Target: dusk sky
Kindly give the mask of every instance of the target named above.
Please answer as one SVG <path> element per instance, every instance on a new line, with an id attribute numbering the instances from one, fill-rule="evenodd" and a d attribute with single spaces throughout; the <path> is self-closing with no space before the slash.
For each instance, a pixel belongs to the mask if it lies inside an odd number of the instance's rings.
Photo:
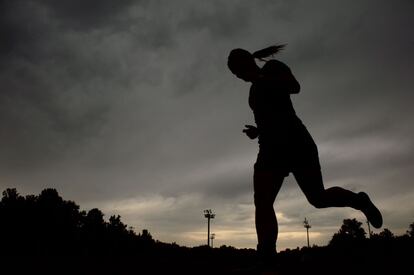
<path id="1" fill-rule="evenodd" d="M 190 246 L 205 244 L 207 224 L 202 210 L 211 208 L 216 214 L 211 231 L 216 234 L 215 246 L 225 245 L 254 248 L 256 244 L 252 180 L 258 145 L 242 133 L 245 124 L 254 124 L 253 115 L 248 105 L 249 84 L 234 77 L 227 67 L 227 56 L 232 48 L 243 48 L 252 52 L 277 43 L 288 43 L 287 48 L 275 57 L 288 65 L 301 85 L 301 92 L 291 98 L 297 113 L 312 135 L 318 147 L 326 187 L 338 185 L 357 192 L 366 191 L 383 213 L 384 226 L 396 234 L 403 234 L 414 220 L 414 35 L 414 1 L 331 1 L 285 1 L 189 0 L 185 1 L 35 0 L 0 0 L 0 189 L 15 188 L 23 195 L 37 194 L 46 187 L 56 188 L 63 199 L 74 200 L 84 210 L 100 208 L 107 218 L 116 213 L 137 232 L 147 228 L 156 240 Z M 306 231 L 302 223 L 306 216 L 311 225 L 310 242 L 325 246 L 346 218 L 356 218 L 365 224 L 365 217 L 359 212 L 349 208 L 316 209 L 308 203 L 293 178 L 288 176 L 275 203 L 279 224 L 278 250 L 306 245 Z"/>

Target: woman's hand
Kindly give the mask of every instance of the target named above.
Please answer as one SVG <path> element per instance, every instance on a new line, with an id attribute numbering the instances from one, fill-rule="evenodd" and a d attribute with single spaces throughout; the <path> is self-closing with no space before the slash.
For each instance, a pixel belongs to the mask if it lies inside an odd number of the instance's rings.
<path id="1" fill-rule="evenodd" d="M 252 125 L 246 125 L 244 126 L 247 128 L 243 129 L 243 131 L 250 139 L 254 139 L 258 137 L 259 133 L 257 127 L 256 127 Z"/>

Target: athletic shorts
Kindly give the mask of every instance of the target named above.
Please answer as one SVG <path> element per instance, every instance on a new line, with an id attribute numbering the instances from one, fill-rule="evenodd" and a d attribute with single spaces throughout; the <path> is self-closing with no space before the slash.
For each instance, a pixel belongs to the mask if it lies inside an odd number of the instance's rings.
<path id="1" fill-rule="evenodd" d="M 262 137 L 259 141 L 260 145 L 257 160 L 254 166 L 255 170 L 262 170 L 279 172 L 285 176 L 288 176 L 290 172 L 306 169 L 321 169 L 317 147 L 311 136 L 304 126 L 294 131 L 291 131 L 289 135 L 278 135 L 278 137 L 273 138 L 270 136 Z M 283 140 L 280 136 L 284 136 Z"/>

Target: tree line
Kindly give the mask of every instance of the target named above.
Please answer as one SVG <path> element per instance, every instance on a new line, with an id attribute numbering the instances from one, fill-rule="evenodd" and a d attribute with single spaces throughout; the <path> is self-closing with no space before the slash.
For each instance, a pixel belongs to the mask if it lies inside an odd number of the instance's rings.
<path id="1" fill-rule="evenodd" d="M 81 211 L 79 206 L 75 202 L 63 199 L 55 189 L 49 188 L 45 189 L 38 195 L 21 196 L 14 187 L 3 191 L 2 198 L 0 202 L 0 211 L 1 261 L 8 263 L 14 263 L 16 269 L 33 269 L 41 271 L 54 267 L 67 268 L 69 273 L 75 268 L 89 266 L 93 267 L 105 259 L 116 261 L 133 254 L 138 256 L 145 253 L 155 242 L 149 232 L 145 229 L 139 235 L 121 221 L 121 217 L 117 215 L 110 216 L 108 221 L 104 221 L 104 215 L 101 210 L 95 208 L 88 211 Z"/>
<path id="2" fill-rule="evenodd" d="M 133 271 L 137 274 L 162 274 L 173 271 L 183 274 L 229 274 L 231 270 L 242 268 L 255 261 L 256 255 L 254 249 L 237 249 L 228 245 L 213 249 L 203 246 L 191 248 L 155 241 L 147 229 L 137 234 L 132 228 L 122 222 L 120 215 L 112 215 L 106 222 L 103 212 L 96 208 L 87 211 L 81 210 L 75 202 L 63 199 L 55 189 L 49 188 L 45 189 L 38 195 L 21 196 L 15 188 L 10 188 L 3 191 L 0 203 L 0 270 L 8 270 L 4 274 L 129 274 Z M 280 263 L 286 268 L 312 266 L 318 267 L 321 262 L 340 263 L 345 259 L 352 260 L 360 266 L 362 259 L 370 262 L 385 258 L 402 266 L 410 260 L 405 260 L 407 255 L 411 255 L 414 247 L 414 222 L 409 225 L 406 235 L 395 236 L 388 228 L 368 238 L 361 222 L 354 219 L 346 219 L 326 247 L 318 247 L 290 249 L 279 253 Z"/>

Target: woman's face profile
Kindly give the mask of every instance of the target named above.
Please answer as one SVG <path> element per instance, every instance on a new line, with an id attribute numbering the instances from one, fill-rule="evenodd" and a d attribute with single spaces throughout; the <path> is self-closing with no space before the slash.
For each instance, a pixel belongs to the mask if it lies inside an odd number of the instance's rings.
<path id="1" fill-rule="evenodd" d="M 236 49 L 231 51 L 228 60 L 228 66 L 232 73 L 237 77 L 247 82 L 251 82 L 257 77 L 258 68 L 256 64 L 252 55 L 248 51 L 241 49 Z"/>
<path id="2" fill-rule="evenodd" d="M 234 73 L 238 78 L 243 80 L 247 82 L 252 82 L 255 78 L 256 74 L 256 70 L 253 70 L 249 68 L 244 68 Z"/>

